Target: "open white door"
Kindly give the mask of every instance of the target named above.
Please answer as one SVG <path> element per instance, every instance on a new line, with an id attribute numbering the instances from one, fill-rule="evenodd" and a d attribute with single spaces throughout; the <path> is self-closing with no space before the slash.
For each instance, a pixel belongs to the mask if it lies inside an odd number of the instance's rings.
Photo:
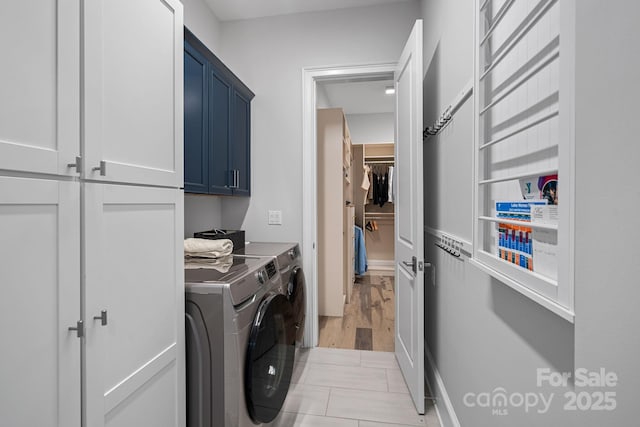
<path id="1" fill-rule="evenodd" d="M 418 413 L 423 415 L 425 411 L 424 372 L 424 264 L 423 259 L 424 240 L 422 222 L 423 203 L 422 94 L 422 47 L 423 35 L 422 20 L 417 20 L 402 53 L 394 74 L 396 92 L 395 127 L 396 195 L 395 212 L 396 218 L 395 239 L 396 314 L 395 331 L 395 354 Z"/>

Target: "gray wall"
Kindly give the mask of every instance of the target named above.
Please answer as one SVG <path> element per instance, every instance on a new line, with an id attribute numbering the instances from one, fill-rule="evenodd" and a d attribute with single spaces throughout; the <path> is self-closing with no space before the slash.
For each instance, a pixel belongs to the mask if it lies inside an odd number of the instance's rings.
<path id="1" fill-rule="evenodd" d="M 389 5 L 227 22 L 222 23 L 223 55 L 226 64 L 257 94 L 252 103 L 252 196 L 250 200 L 225 198 L 222 205 L 223 225 L 227 227 L 243 227 L 250 240 L 302 241 L 302 67 L 358 64 L 396 61 L 418 13 L 418 3 L 412 1 Z M 271 209 L 282 210 L 283 226 L 267 225 L 267 211 Z"/>
<path id="2" fill-rule="evenodd" d="M 632 254 L 630 244 L 622 242 L 620 236 L 626 235 L 629 243 L 640 238 L 638 228 L 626 225 L 630 214 L 640 208 L 639 171 L 640 148 L 636 142 L 640 132 L 637 103 L 640 93 L 637 82 L 640 65 L 638 50 L 632 46 L 638 39 L 637 24 L 640 8 L 635 2 L 614 2 L 603 9 L 602 2 L 581 0 L 577 2 L 576 103 L 576 160 L 575 325 L 567 322 L 463 261 L 454 258 L 434 246 L 431 236 L 425 236 L 426 260 L 434 263 L 435 277 L 431 271 L 426 278 L 426 346 L 431 353 L 461 426 L 617 426 L 638 425 L 634 405 L 640 389 L 637 362 L 640 358 L 638 334 L 640 289 L 637 285 L 640 263 L 622 261 L 619 254 Z M 473 75 L 473 0 L 422 0 L 422 15 L 425 22 L 424 125 L 430 124 Z M 470 99 L 458 113 L 446 134 L 425 144 L 425 224 L 471 240 L 471 179 L 473 113 Z M 560 372 L 571 372 L 580 367 L 595 371 L 601 367 L 616 373 L 620 379 L 617 387 L 609 389 L 574 388 L 576 392 L 616 391 L 617 408 L 613 411 L 564 411 L 566 388 L 538 388 L 536 382 L 537 368 L 546 368 Z M 554 399 L 546 415 L 511 407 L 505 416 L 492 415 L 490 408 L 467 407 L 462 399 L 466 393 L 490 392 L 502 386 L 508 394 L 533 392 L 554 393 Z M 445 425 L 452 425 L 440 400 Z M 593 126 L 607 117 L 607 126 Z"/>
<path id="3" fill-rule="evenodd" d="M 640 207 L 640 146 L 637 139 L 640 134 L 639 106 L 640 92 L 640 51 L 637 46 L 639 38 L 640 3 L 621 0 L 607 2 L 606 8 L 597 0 L 578 0 L 576 4 L 576 199 L 575 227 L 576 231 L 576 289 L 575 294 L 576 314 L 575 349 L 577 366 L 595 369 L 602 367 L 617 373 L 620 379 L 617 394 L 618 407 L 614 414 L 594 413 L 582 420 L 585 426 L 623 426 L 638 425 L 638 398 L 640 394 L 640 340 L 638 330 L 640 326 L 640 264 L 635 258 L 640 229 L 629 223 L 637 218 Z M 607 126 L 593 126 L 604 119 Z"/>

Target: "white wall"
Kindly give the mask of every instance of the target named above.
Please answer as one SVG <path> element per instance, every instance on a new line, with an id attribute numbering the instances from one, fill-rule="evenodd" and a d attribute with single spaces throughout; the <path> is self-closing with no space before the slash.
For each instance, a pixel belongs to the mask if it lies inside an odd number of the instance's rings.
<path id="1" fill-rule="evenodd" d="M 203 0 L 181 0 L 184 7 L 184 25 L 209 48 L 218 57 L 221 46 L 221 25 L 217 18 Z M 185 194 L 185 201 L 184 206 L 185 212 L 185 237 L 193 237 L 193 232 L 206 230 L 214 228 L 220 228 L 222 224 L 221 198 L 214 196 L 206 196 Z"/>
<path id="2" fill-rule="evenodd" d="M 394 113 L 377 113 L 375 114 L 350 114 L 346 115 L 347 122 L 349 127 L 352 143 L 356 144 L 375 143 L 393 143 L 395 139 L 394 134 Z"/>
<path id="3" fill-rule="evenodd" d="M 223 227 L 240 226 L 246 230 L 248 240 L 301 241 L 302 233 L 302 67 L 374 63 L 396 61 L 418 13 L 418 2 L 403 2 L 389 6 L 378 6 L 238 21 L 225 22 L 222 26 L 224 61 L 256 95 L 252 103 L 252 195 L 250 200 L 225 198 L 222 205 Z M 270 208 L 283 211 L 283 226 L 267 226 L 267 212 Z"/>
<path id="4" fill-rule="evenodd" d="M 204 0 L 181 0 L 184 7 L 184 25 L 215 54 L 220 58 L 220 48 L 222 43 L 221 30 L 221 23 Z"/>

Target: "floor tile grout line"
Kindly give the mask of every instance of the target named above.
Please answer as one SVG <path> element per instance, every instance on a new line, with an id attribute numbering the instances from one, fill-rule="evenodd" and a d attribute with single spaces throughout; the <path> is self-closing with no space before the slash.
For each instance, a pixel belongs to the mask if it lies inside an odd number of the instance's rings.
<path id="1" fill-rule="evenodd" d="M 328 385 L 305 384 L 310 386 L 319 387 L 329 388 L 333 391 L 334 390 L 346 391 L 345 390 L 356 392 L 361 392 L 380 393 L 389 394 L 394 396 L 394 397 L 402 395 L 410 397 L 410 393 L 406 392 L 391 392 L 387 390 L 380 390 L 362 389 L 347 387 L 343 387 L 336 385 L 326 386 Z"/>
<path id="2" fill-rule="evenodd" d="M 325 417 L 328 416 L 328 408 L 330 403 L 332 391 L 333 389 L 334 388 L 330 387 L 328 396 L 327 401 L 327 403 L 325 407 Z"/>

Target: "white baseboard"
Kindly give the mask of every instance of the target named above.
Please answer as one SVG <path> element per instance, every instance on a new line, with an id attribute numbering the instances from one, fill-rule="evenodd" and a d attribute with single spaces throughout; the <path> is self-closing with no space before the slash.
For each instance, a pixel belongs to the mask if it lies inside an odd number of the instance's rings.
<path id="1" fill-rule="evenodd" d="M 367 261 L 368 269 L 373 270 L 394 270 L 395 268 L 394 261 L 392 260 L 374 260 L 370 259 L 368 260 Z"/>
<path id="2" fill-rule="evenodd" d="M 441 427 L 460 427 L 460 424 L 441 377 L 433 359 L 426 345 L 424 346 L 425 356 L 427 364 L 425 367 L 425 379 L 428 387 L 431 393 L 432 397 L 436 397 L 435 405 L 437 414 Z M 434 379 L 433 384 L 429 379 L 429 375 L 428 370 L 430 370 L 431 375 Z"/>

